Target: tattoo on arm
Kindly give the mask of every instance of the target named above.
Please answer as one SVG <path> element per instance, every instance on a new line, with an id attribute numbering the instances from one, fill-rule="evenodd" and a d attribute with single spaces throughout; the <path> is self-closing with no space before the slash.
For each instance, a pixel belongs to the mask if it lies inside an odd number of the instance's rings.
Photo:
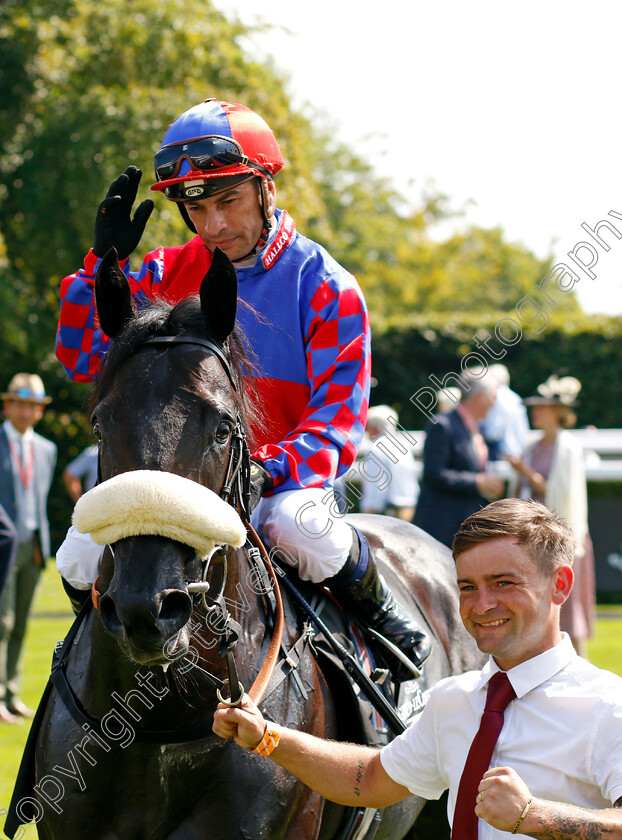
<path id="1" fill-rule="evenodd" d="M 359 785 L 363 775 L 364 767 L 364 762 L 361 760 L 358 761 L 356 776 L 355 781 L 354 792 L 356 796 L 360 796 L 360 789 Z"/>
<path id="2" fill-rule="evenodd" d="M 554 816 L 552 822 L 547 820 L 546 828 L 543 824 L 542 829 L 530 832 L 529 836 L 541 840 L 594 840 L 612 840 L 621 836 L 619 830 L 621 825 L 618 818 L 611 819 L 611 809 L 604 809 L 601 816 L 592 811 L 580 809 L 580 816 L 568 812 L 569 806 L 560 806 L 560 810 Z M 613 804 L 613 808 L 622 809 L 622 796 Z"/>

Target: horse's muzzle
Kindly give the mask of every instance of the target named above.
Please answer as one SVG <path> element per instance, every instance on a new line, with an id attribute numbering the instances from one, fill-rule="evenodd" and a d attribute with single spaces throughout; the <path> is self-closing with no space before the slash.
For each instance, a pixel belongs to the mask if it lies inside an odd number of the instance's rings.
<path id="1" fill-rule="evenodd" d="M 101 618 L 105 629 L 122 644 L 129 656 L 136 661 L 143 665 L 163 664 L 171 660 L 170 641 L 175 636 L 180 637 L 180 632 L 190 620 L 193 604 L 191 596 L 185 590 L 173 589 L 158 593 L 150 598 L 143 593 L 122 591 L 118 592 L 110 589 L 100 597 L 99 607 Z"/>

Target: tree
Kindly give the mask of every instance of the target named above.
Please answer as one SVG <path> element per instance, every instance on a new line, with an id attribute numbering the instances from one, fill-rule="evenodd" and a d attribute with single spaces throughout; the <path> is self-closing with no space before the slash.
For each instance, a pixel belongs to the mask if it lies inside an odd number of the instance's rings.
<path id="1" fill-rule="evenodd" d="M 168 124 L 186 107 L 211 95 L 243 101 L 268 116 L 282 143 L 290 165 L 282 184 L 304 181 L 306 188 L 312 182 L 304 165 L 303 121 L 292 114 L 278 76 L 245 56 L 239 44 L 244 26 L 230 23 L 203 0 L 169 0 L 164 5 L 154 0 L 137 0 L 130 5 L 120 0 L 86 0 L 60 3 L 43 0 L 27 10 L 12 4 L 4 7 L 2 25 L 2 89 L 14 92 L 3 104 L 2 165 L 5 187 L 0 206 L 0 227 L 6 247 L 6 261 L 0 269 L 4 288 L 11 288 L 22 334 L 12 343 L 49 352 L 54 334 L 60 277 L 78 266 L 91 243 L 94 212 L 109 183 L 131 162 L 145 171 L 142 193 L 146 194 L 153 172 L 153 156 Z M 177 213 L 160 202 L 141 246 L 188 234 Z M 314 190 L 304 189 L 309 198 L 300 200 L 301 207 L 314 204 Z"/>
<path id="2" fill-rule="evenodd" d="M 485 229 L 466 225 L 461 212 L 453 210 L 449 197 L 428 186 L 423 190 L 419 206 L 413 207 L 391 184 L 375 175 L 371 166 L 350 150 L 333 142 L 335 132 L 329 126 L 308 151 L 313 157 L 313 173 L 321 198 L 322 215 L 308 218 L 307 228 L 312 236 L 325 244 L 336 258 L 357 276 L 369 304 L 373 325 L 382 330 L 387 322 L 417 314 L 461 312 L 489 313 L 512 309 L 525 295 L 532 294 L 538 281 L 547 274 L 552 264 L 551 256 L 540 260 L 525 246 L 507 242 L 501 228 Z M 574 295 L 560 293 L 557 311 L 566 315 L 580 312 Z M 451 222 L 455 232 L 444 238 L 439 235 L 440 223 Z"/>
<path id="3" fill-rule="evenodd" d="M 88 441 L 88 424 L 80 408 L 85 389 L 69 383 L 53 355 L 58 309 L 58 291 L 61 278 L 78 267 L 91 244 L 95 210 L 110 182 L 131 162 L 144 170 L 141 199 L 147 197 L 154 155 L 167 126 L 181 110 L 210 96 L 243 102 L 268 117 L 282 144 L 289 165 L 282 184 L 286 193 L 304 183 L 299 206 L 309 214 L 319 201 L 305 162 L 306 121 L 292 112 L 278 75 L 245 55 L 239 43 L 245 26 L 229 22 L 205 0 L 136 0 L 130 4 L 117 0 L 37 0 L 28 6 L 5 0 L 0 11 L 0 77 L 3 93 L 0 109 L 0 165 L 3 186 L 0 190 L 0 302 L 3 306 L 3 344 L 0 350 L 1 368 L 6 378 L 19 369 L 39 371 L 54 399 L 42 428 L 61 445 L 60 467 Z M 160 200 L 140 248 L 145 250 L 162 241 L 181 241 L 190 235 L 176 211 Z"/>
<path id="4" fill-rule="evenodd" d="M 54 399 L 43 429 L 59 443 L 61 467 L 89 441 L 89 427 L 80 407 L 85 389 L 69 383 L 53 355 L 60 279 L 78 267 L 91 244 L 95 211 L 111 181 L 130 163 L 144 171 L 139 200 L 149 196 L 154 154 L 169 123 L 190 105 L 211 96 L 243 102 L 265 116 L 279 139 L 287 164 L 278 178 L 279 204 L 288 207 L 300 229 L 327 246 L 334 256 L 357 276 L 367 296 L 376 330 L 396 314 L 511 305 L 546 272 L 544 263 L 519 246 L 507 245 L 500 231 L 469 230 L 440 242 L 431 236 L 434 224 L 453 215 L 447 198 L 432 191 L 422 197 L 420 208 L 410 206 L 394 187 L 373 173 L 372 166 L 334 139 L 334 133 L 313 115 L 292 109 L 283 78 L 267 63 L 258 62 L 244 50 L 244 37 L 250 32 L 242 21 L 230 21 L 207 0 L 34 0 L 25 6 L 18 0 L 5 0 L 0 8 L 0 173 L 0 300 L 4 323 L 0 367 L 7 379 L 18 370 L 39 371 Z M 159 198 L 140 247 L 141 254 L 158 244 L 185 240 L 190 235 L 172 204 Z"/>

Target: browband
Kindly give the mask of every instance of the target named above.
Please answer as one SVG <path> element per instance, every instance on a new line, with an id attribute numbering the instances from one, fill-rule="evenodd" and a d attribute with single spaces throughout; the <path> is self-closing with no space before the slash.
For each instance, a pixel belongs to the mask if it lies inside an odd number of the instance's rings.
<path id="1" fill-rule="evenodd" d="M 231 384 L 235 391 L 237 391 L 237 386 L 232 374 L 229 363 L 224 354 L 221 347 L 209 340 L 188 336 L 176 335 L 174 336 L 155 336 L 141 342 L 141 346 L 160 344 L 188 344 L 201 346 L 209 350 L 212 354 L 218 358 L 229 379 Z"/>

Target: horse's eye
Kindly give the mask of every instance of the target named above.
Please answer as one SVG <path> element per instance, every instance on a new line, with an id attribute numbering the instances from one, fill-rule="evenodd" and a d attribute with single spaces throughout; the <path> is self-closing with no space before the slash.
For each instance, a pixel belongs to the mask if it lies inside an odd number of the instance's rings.
<path id="1" fill-rule="evenodd" d="M 218 426 L 216 432 L 215 437 L 218 442 L 222 443 L 226 442 L 230 435 L 232 430 L 232 424 L 228 421 L 221 421 Z"/>
<path id="2" fill-rule="evenodd" d="M 101 431 L 100 426 L 98 422 L 94 422 L 93 425 L 93 433 L 95 437 L 98 441 L 101 441 Z"/>

